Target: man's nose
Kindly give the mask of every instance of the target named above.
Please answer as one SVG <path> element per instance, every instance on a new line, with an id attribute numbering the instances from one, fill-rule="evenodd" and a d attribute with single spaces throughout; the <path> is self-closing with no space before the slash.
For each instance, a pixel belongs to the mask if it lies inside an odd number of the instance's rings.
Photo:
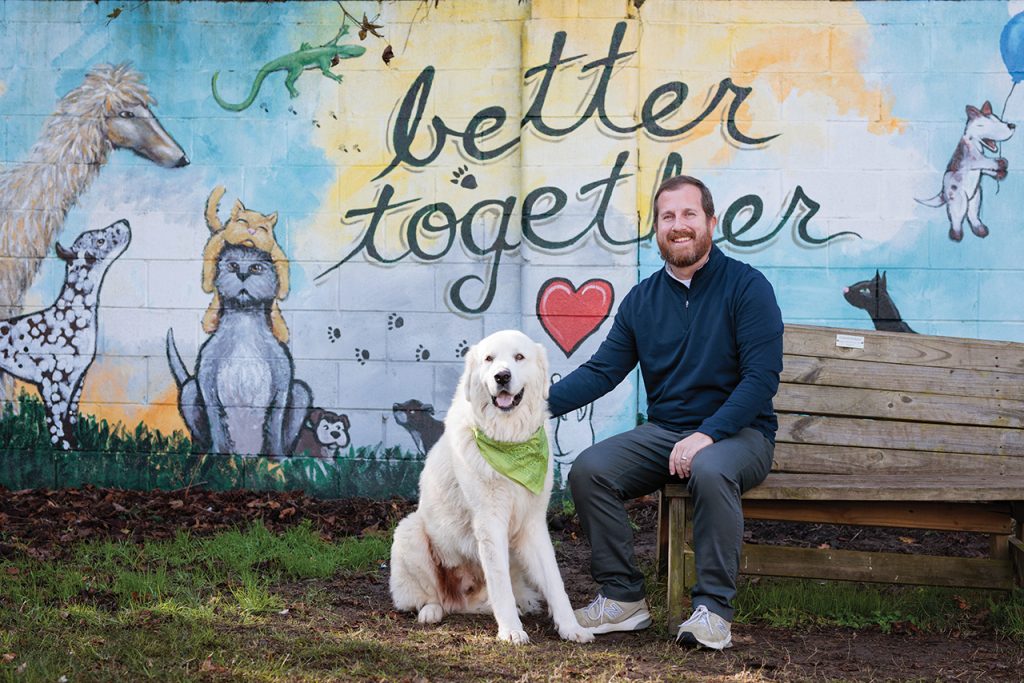
<path id="1" fill-rule="evenodd" d="M 508 369 L 504 369 L 494 374 L 494 379 L 498 385 L 503 385 L 508 384 L 511 378 L 511 373 Z"/>

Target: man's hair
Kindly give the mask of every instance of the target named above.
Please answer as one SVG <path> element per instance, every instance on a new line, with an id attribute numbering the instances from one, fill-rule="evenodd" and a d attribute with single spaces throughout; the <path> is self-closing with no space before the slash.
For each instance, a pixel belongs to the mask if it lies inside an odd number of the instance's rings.
<path id="1" fill-rule="evenodd" d="M 711 218 L 715 216 L 714 202 L 710 191 L 706 185 L 700 180 L 694 177 L 686 175 L 678 175 L 665 180 L 659 187 L 656 192 L 654 198 L 654 207 L 656 217 L 658 210 L 658 199 L 662 193 L 679 189 L 684 186 L 691 185 L 698 188 L 701 194 L 701 200 L 702 208 L 707 217 Z"/>

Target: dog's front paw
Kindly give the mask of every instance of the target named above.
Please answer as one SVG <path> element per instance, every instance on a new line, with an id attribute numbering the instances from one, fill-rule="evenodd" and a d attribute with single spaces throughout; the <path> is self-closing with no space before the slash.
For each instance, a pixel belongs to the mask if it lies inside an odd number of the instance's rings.
<path id="1" fill-rule="evenodd" d="M 511 643 L 515 645 L 524 645 L 529 643 L 529 638 L 526 632 L 520 629 L 508 629 L 500 628 L 498 634 L 498 639 L 502 641 Z"/>
<path id="2" fill-rule="evenodd" d="M 580 643 L 586 643 L 593 642 L 595 637 L 591 630 L 578 625 L 574 624 L 566 628 L 558 627 L 559 636 L 564 640 Z"/>
<path id="3" fill-rule="evenodd" d="M 444 615 L 443 608 L 438 604 L 434 603 L 430 603 L 421 607 L 418 613 L 417 620 L 419 623 L 428 624 L 432 624 L 440 622 Z"/>

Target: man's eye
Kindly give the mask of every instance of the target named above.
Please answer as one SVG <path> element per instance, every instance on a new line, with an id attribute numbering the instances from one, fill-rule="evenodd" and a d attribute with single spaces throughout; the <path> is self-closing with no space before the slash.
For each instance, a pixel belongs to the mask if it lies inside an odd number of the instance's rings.
<path id="1" fill-rule="evenodd" d="M 135 114 L 133 112 L 126 110 L 119 112 L 118 116 L 122 118 L 130 119 L 135 117 Z"/>

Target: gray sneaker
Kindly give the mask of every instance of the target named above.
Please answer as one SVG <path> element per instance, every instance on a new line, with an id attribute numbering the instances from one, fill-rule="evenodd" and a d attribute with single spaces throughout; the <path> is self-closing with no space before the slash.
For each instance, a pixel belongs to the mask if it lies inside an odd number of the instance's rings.
<path id="1" fill-rule="evenodd" d="M 676 642 L 688 645 L 701 645 L 718 651 L 732 646 L 731 631 L 731 624 L 720 616 L 709 611 L 706 606 L 700 605 L 695 609 L 690 618 L 680 624 L 676 638 Z"/>
<path id="2" fill-rule="evenodd" d="M 590 629 L 593 634 L 602 634 L 617 631 L 633 631 L 645 629 L 653 623 L 645 600 L 630 602 L 617 601 L 598 594 L 594 601 L 584 608 L 575 610 L 574 614 L 580 626 Z"/>

